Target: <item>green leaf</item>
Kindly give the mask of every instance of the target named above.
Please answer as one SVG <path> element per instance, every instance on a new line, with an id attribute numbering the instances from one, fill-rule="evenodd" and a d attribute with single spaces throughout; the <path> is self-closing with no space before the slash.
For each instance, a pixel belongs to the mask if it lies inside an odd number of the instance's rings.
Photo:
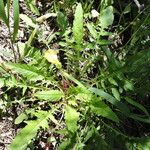
<path id="1" fill-rule="evenodd" d="M 148 117 L 149 115 L 149 114 L 145 107 L 139 103 L 129 98 L 126 98 L 126 101 L 132 105 L 138 108 L 144 112 Z"/>
<path id="2" fill-rule="evenodd" d="M 101 29 L 106 29 L 110 24 L 111 26 L 114 20 L 113 9 L 113 7 L 112 6 L 108 6 L 106 9 L 102 10 L 101 14 L 100 15 L 100 26 L 103 28 Z"/>
<path id="3" fill-rule="evenodd" d="M 111 77 L 109 77 L 108 80 L 112 85 L 118 86 L 118 83 Z"/>
<path id="4" fill-rule="evenodd" d="M 76 43 L 78 45 L 82 44 L 83 34 L 84 34 L 83 29 L 83 11 L 81 3 L 78 3 L 77 7 L 76 8 L 74 19 L 73 24 L 73 36 Z"/>
<path id="5" fill-rule="evenodd" d="M 124 88 L 126 91 L 131 90 L 133 90 L 134 86 L 133 88 L 133 84 L 126 80 L 125 79 Z"/>
<path id="6" fill-rule="evenodd" d="M 94 88 L 90 88 L 89 90 L 99 96 L 105 99 L 109 102 L 115 106 L 119 109 L 121 110 L 121 112 L 128 116 L 130 115 L 130 111 L 128 107 L 123 103 L 115 99 L 114 97 L 100 89 Z"/>
<path id="7" fill-rule="evenodd" d="M 85 134 L 84 143 L 88 141 L 94 134 L 96 129 L 95 130 L 94 126 L 90 126 L 92 127 L 90 129 L 88 125 L 87 129 L 88 128 L 86 136 Z"/>
<path id="8" fill-rule="evenodd" d="M 44 128 L 48 128 L 48 124 L 47 120 L 51 117 L 51 113 L 49 112 L 43 111 L 39 111 L 35 113 L 35 114 L 37 118 L 36 120 L 28 121 L 26 121 L 27 125 L 20 131 L 12 142 L 9 148 L 9 150 L 24 150 L 26 149 L 28 145 L 35 136 L 36 136 L 37 132 L 40 128 L 40 127 Z"/>
<path id="9" fill-rule="evenodd" d="M 120 101 L 120 95 L 117 89 L 116 88 L 112 88 L 112 93 L 115 98 Z"/>
<path id="10" fill-rule="evenodd" d="M 66 106 L 65 113 L 65 120 L 67 127 L 70 132 L 74 133 L 77 131 L 78 125 L 77 127 L 77 122 L 79 119 L 79 113 L 73 108 L 69 106 Z"/>
<path id="11" fill-rule="evenodd" d="M 67 18 L 62 12 L 58 12 L 57 15 L 57 23 L 59 28 L 64 32 L 66 30 L 67 26 L 68 23 Z"/>
<path id="12" fill-rule="evenodd" d="M 123 14 L 127 14 L 127 13 L 131 12 L 131 3 L 127 5 L 123 11 Z"/>
<path id="13" fill-rule="evenodd" d="M 24 89 L 23 90 L 22 94 L 24 95 L 25 92 L 27 88 L 33 89 L 35 90 L 39 90 L 43 89 L 41 90 L 46 89 L 41 86 L 39 86 L 33 85 L 31 82 L 31 84 L 24 82 L 26 81 L 17 80 L 12 74 L 11 78 L 10 78 L 7 80 L 5 80 L 5 86 L 12 88 L 17 87 Z"/>
<path id="14" fill-rule="evenodd" d="M 148 136 L 146 137 L 139 139 L 141 140 L 135 141 L 139 150 L 150 150 L 150 137 Z"/>
<path id="15" fill-rule="evenodd" d="M 94 25 L 90 23 L 86 23 L 88 24 L 86 25 L 92 37 L 96 39 L 98 38 L 98 34 L 94 27 Z"/>
<path id="16" fill-rule="evenodd" d="M 0 88 L 2 88 L 5 84 L 5 79 L 4 78 L 0 78 Z"/>
<path id="17" fill-rule="evenodd" d="M 57 90 L 51 90 L 47 91 L 39 91 L 34 94 L 34 96 L 41 100 L 52 101 L 59 101 L 64 95 L 61 91 Z"/>
<path id="18" fill-rule="evenodd" d="M 113 44 L 113 42 L 106 40 L 99 40 L 98 39 L 97 44 L 105 46 L 103 45 L 109 45 Z"/>
<path id="19" fill-rule="evenodd" d="M 2 0 L 0 0 L 0 17 L 4 22 L 7 26 L 8 28 L 9 26 L 9 22 L 7 17 L 5 11 L 4 1 Z"/>
<path id="20" fill-rule="evenodd" d="M 90 102 L 93 96 L 92 93 L 79 93 L 76 95 L 76 99 L 77 99 L 84 102 Z"/>
<path id="21" fill-rule="evenodd" d="M 14 42 L 16 37 L 17 37 L 19 26 L 19 1 L 18 0 L 14 0 L 13 3 L 13 8 L 14 22 L 14 29 L 13 36 L 13 40 Z"/>
<path id="22" fill-rule="evenodd" d="M 35 113 L 35 110 L 30 108 L 28 109 L 26 109 L 24 113 L 23 111 L 15 120 L 15 124 L 19 124 L 24 121 L 28 119 L 29 115 L 30 114 Z"/>
<path id="23" fill-rule="evenodd" d="M 31 11 L 37 15 L 40 15 L 40 13 L 37 7 L 36 6 L 36 1 L 31 0 L 27 0 L 27 5 L 30 7 Z"/>
<path id="24" fill-rule="evenodd" d="M 119 118 L 117 116 L 106 104 L 95 97 L 94 96 L 91 104 L 90 106 L 91 110 L 91 111 L 97 115 L 99 115 L 103 117 L 105 117 L 113 121 L 118 123 L 119 122 Z"/>
<path id="25" fill-rule="evenodd" d="M 23 113 L 20 114 L 15 120 L 15 124 L 19 124 L 25 120 L 29 118 L 28 117 L 27 114 L 23 112 Z"/>
<path id="26" fill-rule="evenodd" d="M 135 120 L 136 120 L 146 123 L 150 124 L 150 117 L 146 118 L 142 116 L 140 116 L 137 114 L 131 114 L 129 117 Z"/>
<path id="27" fill-rule="evenodd" d="M 31 18 L 24 14 L 20 14 L 20 17 L 23 21 L 24 22 L 29 26 L 33 27 L 34 28 L 38 27 L 37 26 Z"/>
<path id="28" fill-rule="evenodd" d="M 37 29 L 36 27 L 32 32 L 27 42 L 27 48 L 29 48 L 32 44 L 32 42 L 35 37 L 35 35 L 36 35 L 38 30 Z M 32 51 L 33 51 L 33 50 L 32 49 Z"/>
<path id="29" fill-rule="evenodd" d="M 20 74 L 29 79 L 30 80 L 34 81 L 41 80 L 44 78 L 43 74 L 41 73 L 37 67 L 31 66 L 25 64 L 9 63 L 5 63 L 5 65 L 4 63 L 5 67 L 10 69 L 16 73 Z"/>
<path id="30" fill-rule="evenodd" d="M 10 16 L 10 12 L 11 0 L 7 0 L 7 15 L 8 21 L 9 23 Z"/>
<path id="31" fill-rule="evenodd" d="M 65 141 L 64 141 L 59 145 L 58 150 L 66 150 L 69 146 L 71 144 L 71 140 L 69 139 Z"/>

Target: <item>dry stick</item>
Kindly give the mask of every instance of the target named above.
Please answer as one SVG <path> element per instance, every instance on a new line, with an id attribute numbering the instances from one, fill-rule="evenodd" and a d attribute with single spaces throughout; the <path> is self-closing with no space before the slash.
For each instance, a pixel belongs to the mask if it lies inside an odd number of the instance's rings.
<path id="1" fill-rule="evenodd" d="M 17 52 L 19 60 L 21 59 L 21 54 L 20 53 L 18 45 L 17 48 Z"/>
<path id="2" fill-rule="evenodd" d="M 133 0 L 134 2 L 137 6 L 139 10 L 139 12 L 144 8 L 144 4 L 141 5 L 138 0 Z"/>

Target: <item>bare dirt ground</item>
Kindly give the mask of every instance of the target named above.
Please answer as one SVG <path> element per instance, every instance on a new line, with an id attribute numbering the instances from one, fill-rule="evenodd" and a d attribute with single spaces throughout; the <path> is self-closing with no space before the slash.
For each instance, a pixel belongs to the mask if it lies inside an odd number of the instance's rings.
<path id="1" fill-rule="evenodd" d="M 12 118 L 8 118 L 4 117 L 6 118 L 1 118 L 0 123 L 0 150 L 7 150 L 8 145 L 10 144 L 12 140 L 15 135 L 16 132 L 14 128 L 13 127 Z"/>

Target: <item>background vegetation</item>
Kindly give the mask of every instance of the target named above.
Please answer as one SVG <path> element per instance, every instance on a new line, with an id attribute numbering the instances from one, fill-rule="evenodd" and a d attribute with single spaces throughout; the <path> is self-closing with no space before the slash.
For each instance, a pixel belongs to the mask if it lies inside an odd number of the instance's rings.
<path id="1" fill-rule="evenodd" d="M 150 150 L 150 140 L 149 136 L 150 132 L 150 104 L 149 100 L 150 96 L 150 41 L 149 37 L 150 27 L 150 6 L 148 1 L 144 0 L 140 2 L 140 7 L 130 0 L 126 1 L 116 0 L 87 1 L 82 0 L 46 1 L 47 0 L 40 1 L 28 0 L 24 2 L 28 13 L 23 14 L 18 0 L 7 1 L 0 0 L 0 17 L 7 27 L 9 32 L 11 47 L 14 59 L 12 62 L 4 62 L 0 63 L 0 87 L 1 93 L 0 97 L 1 105 L 0 109 L 1 113 L 1 117 L 7 115 L 9 110 L 13 111 L 12 120 L 19 132 L 17 132 L 15 137 L 8 149 L 13 150 L 36 149 L 54 149 L 67 150 L 71 149 L 80 150 L 84 149 L 88 150 L 115 150 Z M 20 22 L 27 25 L 25 30 L 27 39 L 24 41 L 19 40 Z M 10 25 L 10 9 L 13 9 L 13 25 Z M 21 107 L 21 111 L 17 111 L 17 107 Z M 38 144 L 42 141 L 45 145 Z"/>

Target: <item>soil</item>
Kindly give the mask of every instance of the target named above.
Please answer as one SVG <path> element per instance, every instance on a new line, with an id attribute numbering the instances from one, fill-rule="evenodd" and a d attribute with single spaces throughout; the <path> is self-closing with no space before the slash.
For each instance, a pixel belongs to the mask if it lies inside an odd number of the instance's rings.
<path id="1" fill-rule="evenodd" d="M 13 124 L 12 119 L 11 117 L 3 117 L 2 119 L 1 117 L 0 124 L 0 150 L 7 150 L 8 145 L 10 144 L 16 133 L 16 131 Z"/>

